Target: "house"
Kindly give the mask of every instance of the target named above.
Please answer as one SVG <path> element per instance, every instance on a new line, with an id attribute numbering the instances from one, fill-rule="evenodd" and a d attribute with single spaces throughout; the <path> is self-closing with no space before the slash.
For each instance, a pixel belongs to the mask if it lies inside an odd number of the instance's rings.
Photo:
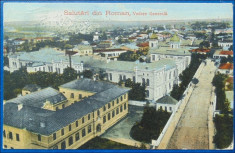
<path id="1" fill-rule="evenodd" d="M 163 110 L 168 112 L 172 112 L 175 111 L 175 108 L 178 102 L 177 100 L 172 97 L 168 95 L 165 96 L 161 98 L 156 101 L 157 105 L 156 103 L 156 110 Z"/>
<path id="2" fill-rule="evenodd" d="M 102 134 L 112 126 L 127 115 L 128 111 L 128 93 L 130 89 L 117 86 L 111 83 L 100 81 L 94 81 L 90 79 L 79 79 L 67 83 L 60 86 L 58 91 L 50 87 L 22 96 L 6 101 L 4 105 L 3 120 L 3 145 L 4 149 L 76 149 L 91 139 Z"/>
<path id="3" fill-rule="evenodd" d="M 22 90 L 22 96 L 24 96 L 33 92 L 35 92 L 42 89 L 41 88 L 41 87 L 35 84 L 29 84 L 25 86 Z"/>
<path id="4" fill-rule="evenodd" d="M 213 58 L 215 59 L 219 59 L 223 57 L 227 57 L 226 58 L 229 56 L 233 57 L 233 51 L 224 51 L 218 50 L 214 53 Z"/>
<path id="5" fill-rule="evenodd" d="M 190 50 L 191 53 L 202 54 L 206 54 L 210 53 L 211 50 L 209 49 L 205 49 L 198 48 Z"/>
<path id="6" fill-rule="evenodd" d="M 93 50 L 91 46 L 89 45 L 77 45 L 71 50 L 75 52 L 76 52 L 80 55 L 87 55 L 85 56 L 89 55 L 92 55 L 93 54 Z"/>
<path id="7" fill-rule="evenodd" d="M 228 63 L 230 62 L 226 63 L 222 63 L 219 65 L 219 69 L 216 71 L 221 73 L 224 74 L 231 74 L 232 76 L 233 72 L 233 63 Z"/>
<path id="8" fill-rule="evenodd" d="M 227 49 L 229 48 L 233 45 L 233 41 L 231 40 L 225 40 L 221 41 L 218 41 L 218 46 L 222 47 L 224 51 L 225 50 L 229 50 Z"/>

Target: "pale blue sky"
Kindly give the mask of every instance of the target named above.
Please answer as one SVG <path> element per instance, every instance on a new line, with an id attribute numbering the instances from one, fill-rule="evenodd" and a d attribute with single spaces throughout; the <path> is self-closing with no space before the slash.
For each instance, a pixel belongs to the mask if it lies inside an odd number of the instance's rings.
<path id="1" fill-rule="evenodd" d="M 60 16 L 60 18 L 67 17 L 76 20 L 99 20 L 103 21 L 107 20 L 136 21 L 161 20 L 171 20 L 194 19 L 209 19 L 228 18 L 232 19 L 233 15 L 233 5 L 228 3 L 173 3 L 4 3 L 4 22 L 13 21 L 39 21 L 43 18 L 51 18 Z M 163 12 L 165 11 L 169 14 L 166 16 L 137 16 L 132 15 L 130 16 L 104 16 L 105 10 L 109 10 L 114 12 L 121 11 L 129 11 L 131 14 L 133 11 L 150 12 Z M 80 16 L 64 16 L 64 10 L 73 11 L 89 11 L 90 13 L 94 11 L 101 11 L 103 14 L 102 16 L 95 16 L 91 15 L 82 17 Z"/>

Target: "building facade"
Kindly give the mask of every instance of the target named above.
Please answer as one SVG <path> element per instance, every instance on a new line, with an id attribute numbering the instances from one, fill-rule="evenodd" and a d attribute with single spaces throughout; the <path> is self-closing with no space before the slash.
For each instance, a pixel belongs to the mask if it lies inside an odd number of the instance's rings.
<path id="1" fill-rule="evenodd" d="M 6 149 L 76 149 L 91 139 L 102 134 L 110 127 L 116 123 L 128 113 L 128 93 L 129 89 L 120 87 L 108 82 L 95 81 L 88 79 L 81 79 L 77 80 L 74 80 L 59 87 L 59 91 L 49 87 L 33 93 L 6 101 L 4 105 L 4 112 L 3 119 L 4 117 L 3 134 L 3 147 Z"/>

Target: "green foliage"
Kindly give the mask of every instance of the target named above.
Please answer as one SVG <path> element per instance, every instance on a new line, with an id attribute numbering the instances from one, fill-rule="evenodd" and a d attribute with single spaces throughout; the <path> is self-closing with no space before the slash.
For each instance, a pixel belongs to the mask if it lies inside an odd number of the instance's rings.
<path id="1" fill-rule="evenodd" d="M 228 50 L 231 51 L 233 51 L 233 45 L 231 45 Z"/>
<path id="2" fill-rule="evenodd" d="M 214 119 L 215 126 L 216 128 L 216 134 L 214 138 L 214 143 L 215 143 L 217 148 L 222 149 L 227 147 L 231 144 L 233 137 L 233 116 L 229 115 L 216 115 Z"/>
<path id="3" fill-rule="evenodd" d="M 86 70 L 84 71 L 83 71 L 82 75 L 86 78 L 90 78 L 90 80 L 93 76 L 93 72 L 90 70 Z"/>
<path id="4" fill-rule="evenodd" d="M 57 89 L 59 85 L 66 83 L 75 79 L 76 79 L 77 75 L 77 74 L 75 70 L 71 68 L 68 68 L 64 69 L 64 73 L 63 74 L 51 73 L 47 72 L 43 72 L 39 71 L 34 73 L 27 73 L 26 69 L 24 68 L 21 69 L 12 73 L 7 72 L 9 71 L 4 71 L 4 99 L 7 100 L 16 97 L 21 91 L 24 87 L 25 85 L 30 84 L 36 84 L 42 87 L 43 88 L 51 86 L 52 87 Z"/>
<path id="5" fill-rule="evenodd" d="M 229 54 L 227 58 L 225 57 L 221 57 L 220 63 L 225 63 L 230 62 L 228 63 L 233 63 L 233 56 L 232 58 Z"/>
<path id="6" fill-rule="evenodd" d="M 143 52 L 137 51 L 136 53 L 131 51 L 127 51 L 127 52 L 120 54 L 120 57 L 119 55 L 118 60 L 123 61 L 135 61 L 141 58 L 139 57 L 145 54 L 141 53 Z"/>
<path id="7" fill-rule="evenodd" d="M 123 144 L 112 141 L 105 138 L 96 137 L 92 139 L 83 145 L 78 148 L 79 149 L 138 149 L 138 148 L 131 146 L 130 146 Z"/>
<path id="8" fill-rule="evenodd" d="M 3 60 L 4 66 L 9 66 L 9 61 L 8 57 L 5 57 L 4 55 L 4 62 Z"/>
<path id="9" fill-rule="evenodd" d="M 215 87 L 216 97 L 217 97 L 216 102 L 216 109 L 221 110 L 221 114 L 222 113 L 228 114 L 230 112 L 229 103 L 226 99 L 225 88 L 225 80 L 228 76 L 224 74 L 218 74 L 214 76 L 212 83 Z"/>
<path id="10" fill-rule="evenodd" d="M 199 46 L 200 49 L 207 49 L 211 46 L 210 45 L 209 41 L 204 41 L 200 43 Z"/>
<path id="11" fill-rule="evenodd" d="M 146 92 L 145 90 L 145 86 L 141 85 L 140 83 L 136 83 L 132 82 L 130 78 L 128 78 L 125 82 L 125 87 L 133 88 L 129 91 L 129 99 L 132 100 L 142 101 L 145 100 L 146 95 L 145 92 Z M 119 86 L 120 85 L 124 82 L 119 82 Z"/>
<path id="12" fill-rule="evenodd" d="M 181 80 L 181 84 L 178 86 L 179 85 L 175 85 L 174 84 L 173 89 L 171 92 L 171 96 L 177 100 L 180 100 L 181 97 L 186 88 L 192 79 L 197 70 L 201 63 L 201 60 L 206 57 L 204 57 L 204 56 L 196 54 L 192 54 L 191 58 L 191 62 L 189 66 L 190 67 L 188 67 L 180 74 L 179 79 Z"/>
<path id="13" fill-rule="evenodd" d="M 132 128 L 130 134 L 132 138 L 138 141 L 149 143 L 150 143 L 152 139 L 157 139 L 163 129 L 169 118 L 171 114 L 165 111 L 160 110 L 156 111 L 156 108 L 152 107 L 145 107 L 144 109 L 144 113 L 140 122 L 135 124 Z"/>

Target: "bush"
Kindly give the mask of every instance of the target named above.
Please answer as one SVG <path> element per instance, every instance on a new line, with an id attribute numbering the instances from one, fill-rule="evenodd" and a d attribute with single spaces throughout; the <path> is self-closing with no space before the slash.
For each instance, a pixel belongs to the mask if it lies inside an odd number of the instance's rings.
<path id="1" fill-rule="evenodd" d="M 222 149 L 222 148 L 226 148 L 231 144 L 233 137 L 233 116 L 229 115 L 216 115 L 214 119 L 216 130 L 217 131 L 215 136 L 214 138 L 214 142 L 216 145 L 216 147 Z"/>
<path id="2" fill-rule="evenodd" d="M 160 110 L 156 111 L 156 109 L 152 107 L 145 107 L 143 116 L 140 122 L 135 124 L 132 128 L 130 132 L 131 137 L 136 140 L 139 141 L 143 142 L 150 143 L 152 139 L 157 139 L 161 132 L 168 120 L 171 114 L 167 112 Z"/>

